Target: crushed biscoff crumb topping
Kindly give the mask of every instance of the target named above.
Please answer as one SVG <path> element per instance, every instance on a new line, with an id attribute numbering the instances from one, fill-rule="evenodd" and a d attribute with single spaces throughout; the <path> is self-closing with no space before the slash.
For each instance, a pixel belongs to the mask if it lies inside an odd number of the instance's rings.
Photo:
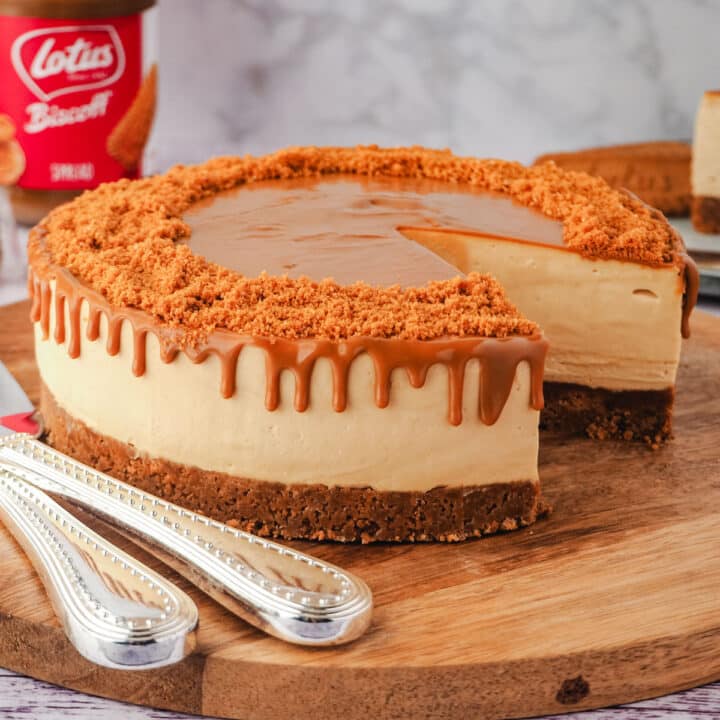
<path id="1" fill-rule="evenodd" d="M 603 180 L 582 173 L 563 171 L 552 163 L 529 168 L 514 162 L 460 158 L 448 152 L 417 148 L 401 149 L 308 147 L 285 150 L 265 157 L 219 158 L 198 166 L 177 166 L 163 176 L 105 184 L 54 210 L 30 235 L 35 264 L 59 265 L 105 297 L 112 306 L 140 308 L 168 327 L 183 327 L 189 342 L 201 340 L 216 328 L 266 337 L 339 339 L 362 336 L 427 340 L 444 336 L 504 337 L 537 333 L 537 325 L 523 318 L 491 276 L 471 273 L 465 278 L 429 283 L 425 288 L 378 288 L 359 283 L 344 287 L 333 282 L 270 276 L 248 278 L 193 254 L 187 245 L 178 242 L 191 234 L 182 216 L 196 201 L 249 182 L 336 173 L 426 178 L 462 183 L 504 194 L 563 223 L 565 245 L 589 257 L 625 260 L 654 265 L 676 262 L 679 242 L 662 215 L 632 196 L 611 189 Z"/>

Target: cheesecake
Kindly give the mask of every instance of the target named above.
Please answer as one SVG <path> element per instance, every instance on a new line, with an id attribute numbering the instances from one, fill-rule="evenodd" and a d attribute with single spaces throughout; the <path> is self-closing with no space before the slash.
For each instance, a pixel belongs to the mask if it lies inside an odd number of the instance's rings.
<path id="1" fill-rule="evenodd" d="M 720 91 L 707 91 L 702 98 L 696 117 L 693 147 L 692 174 L 692 206 L 691 217 L 693 225 L 699 232 L 712 234 L 720 233 Z"/>
<path id="2" fill-rule="evenodd" d="M 630 191 L 647 203 L 669 216 L 687 216 L 690 210 L 691 190 L 690 185 L 691 147 L 687 142 L 669 141 L 648 142 L 597 147 L 575 151 L 543 154 L 535 160 L 535 165 L 551 161 L 564 169 L 583 172 L 601 177 L 613 187 Z"/>
<path id="3" fill-rule="evenodd" d="M 105 185 L 52 212 L 31 234 L 29 282 L 47 442 L 84 462 L 173 501 L 261 535 L 348 541 L 458 540 L 529 525 L 545 512 L 537 474 L 538 426 L 659 445 L 669 436 L 676 369 L 698 282 L 680 239 L 660 213 L 601 180 L 548 165 L 532 168 L 505 161 L 459 158 L 444 150 L 356 148 L 296 148 L 259 158 L 220 158 L 198 166 L 173 168 L 166 175 Z"/>

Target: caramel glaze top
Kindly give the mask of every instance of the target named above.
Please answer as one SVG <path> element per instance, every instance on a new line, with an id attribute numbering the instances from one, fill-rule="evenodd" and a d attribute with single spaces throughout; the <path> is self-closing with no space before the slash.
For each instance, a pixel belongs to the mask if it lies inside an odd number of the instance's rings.
<path id="1" fill-rule="evenodd" d="M 318 281 L 329 278 L 344 286 L 360 282 L 373 286 L 422 286 L 429 282 L 453 278 L 459 274 L 458 268 L 430 250 L 404 236 L 406 230 L 470 230 L 532 242 L 563 247 L 562 224 L 503 195 L 480 190 L 469 185 L 457 186 L 427 178 L 368 177 L 346 174 L 306 177 L 255 182 L 205 199 L 193 205 L 183 217 L 192 232 L 183 242 L 197 255 L 249 277 L 258 276 L 263 272 L 297 278 L 305 276 Z"/>

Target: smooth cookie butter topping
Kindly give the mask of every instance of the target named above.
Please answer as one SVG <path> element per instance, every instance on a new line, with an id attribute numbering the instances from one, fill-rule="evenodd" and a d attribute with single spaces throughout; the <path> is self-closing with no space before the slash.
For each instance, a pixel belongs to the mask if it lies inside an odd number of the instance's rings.
<path id="1" fill-rule="evenodd" d="M 265 273 L 296 278 L 304 276 L 318 281 L 329 278 L 345 286 L 360 281 L 373 286 L 422 286 L 429 282 L 454 278 L 460 270 L 427 248 L 405 237 L 403 231 L 433 229 L 471 231 L 544 244 L 563 245 L 563 225 L 498 193 L 493 193 L 468 185 L 458 186 L 427 178 L 399 178 L 340 174 L 257 182 L 207 198 L 192 206 L 184 217 L 192 232 L 186 243 L 194 253 L 250 278 Z"/>

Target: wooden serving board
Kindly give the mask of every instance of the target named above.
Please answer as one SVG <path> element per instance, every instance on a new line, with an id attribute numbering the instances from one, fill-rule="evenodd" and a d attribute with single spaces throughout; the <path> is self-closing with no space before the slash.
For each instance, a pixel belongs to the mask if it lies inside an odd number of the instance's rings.
<path id="1" fill-rule="evenodd" d="M 657 452 L 640 446 L 543 435 L 540 470 L 545 492 L 555 508 L 551 518 L 521 532 L 460 544 L 350 546 L 304 543 L 296 545 L 364 576 L 375 593 L 374 624 L 365 636 L 348 647 L 323 650 L 288 646 L 245 625 L 168 570 L 167 574 L 193 596 L 200 609 L 199 651 L 178 666 L 151 672 L 119 672 L 95 667 L 77 655 L 62 633 L 36 575 L 11 537 L 0 527 L 0 665 L 70 688 L 140 704 L 233 718 L 287 720 L 330 718 L 488 718 L 528 716 L 604 706 L 668 693 L 720 678 L 720 319 L 698 312 L 693 319 L 693 338 L 686 342 L 679 379 L 674 441 Z M 27 303 L 0 309 L 0 356 L 36 402 L 39 381 L 33 364 Z M 109 530 L 112 539 L 158 569 L 159 562 Z"/>

